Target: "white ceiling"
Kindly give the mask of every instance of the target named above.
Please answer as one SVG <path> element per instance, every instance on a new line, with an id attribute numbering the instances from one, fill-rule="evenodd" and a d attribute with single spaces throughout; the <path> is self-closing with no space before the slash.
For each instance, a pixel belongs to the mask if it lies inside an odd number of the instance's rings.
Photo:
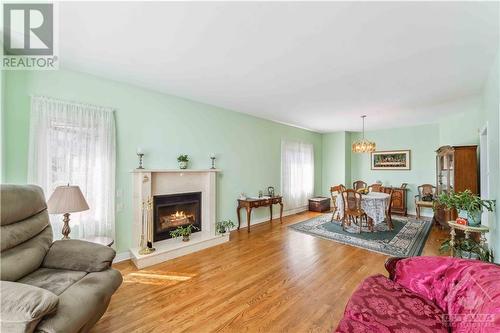
<path id="1" fill-rule="evenodd" d="M 103 2 L 73 3 L 60 3 L 60 51 L 62 67 L 85 72 L 277 121 L 322 132 L 341 130 L 361 130 L 360 114 L 368 114 L 367 125 L 369 129 L 384 128 L 431 122 L 443 114 L 436 114 L 436 108 L 426 107 L 476 94 L 481 90 L 498 48 L 499 30 L 499 6 L 497 2 L 380 2 L 323 2 L 309 3 L 303 2 L 175 3 Z"/>

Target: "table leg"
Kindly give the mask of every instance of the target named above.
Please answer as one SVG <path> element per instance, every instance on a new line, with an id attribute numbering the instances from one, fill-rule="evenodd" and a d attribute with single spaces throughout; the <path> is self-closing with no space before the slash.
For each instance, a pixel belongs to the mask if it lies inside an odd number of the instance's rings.
<path id="1" fill-rule="evenodd" d="M 238 227 L 237 229 L 239 230 L 240 228 L 241 221 L 240 212 L 241 208 L 239 205 L 237 208 Z"/>
<path id="2" fill-rule="evenodd" d="M 450 247 L 451 255 L 453 258 L 454 254 L 455 237 L 455 231 L 453 227 L 451 227 L 450 234 Z"/>
<path id="3" fill-rule="evenodd" d="M 269 206 L 270 210 L 270 223 L 272 223 L 273 213 L 273 208 L 272 204 Z"/>
<path id="4" fill-rule="evenodd" d="M 481 232 L 480 235 L 480 246 L 483 248 L 485 248 L 486 244 L 486 239 L 485 234 Z"/>
<path id="5" fill-rule="evenodd" d="M 252 208 L 250 207 L 246 207 L 247 215 L 247 232 L 250 232 L 250 226 L 251 218 L 251 214 Z"/>
<path id="6" fill-rule="evenodd" d="M 283 203 L 280 202 L 279 205 L 280 203 L 280 223 L 283 223 L 282 217 L 283 215 Z"/>

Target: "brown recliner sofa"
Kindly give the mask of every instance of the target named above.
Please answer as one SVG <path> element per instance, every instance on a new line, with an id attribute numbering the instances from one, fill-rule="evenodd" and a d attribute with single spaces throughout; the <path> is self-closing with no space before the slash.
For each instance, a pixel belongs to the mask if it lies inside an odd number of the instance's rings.
<path id="1" fill-rule="evenodd" d="M 106 311 L 112 295 L 122 283 L 121 273 L 111 268 L 112 261 L 115 256 L 115 250 L 105 246 L 80 240 L 66 240 L 52 241 L 52 230 L 42 189 L 33 185 L 1 185 L 0 197 L 1 201 L 0 235 L 1 239 L 0 265 L 1 307 L 1 332 L 62 332 L 66 333 L 79 332 L 88 332 Z"/>

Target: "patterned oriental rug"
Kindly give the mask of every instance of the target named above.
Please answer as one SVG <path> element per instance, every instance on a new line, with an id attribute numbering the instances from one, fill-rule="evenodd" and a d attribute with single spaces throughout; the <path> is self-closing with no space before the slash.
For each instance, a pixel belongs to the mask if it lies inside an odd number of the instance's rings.
<path id="1" fill-rule="evenodd" d="M 327 213 L 302 222 L 288 226 L 297 231 L 305 233 L 310 235 L 361 248 L 371 251 L 397 257 L 407 257 L 420 255 L 424 246 L 431 229 L 432 223 L 430 219 L 423 219 L 417 220 L 413 217 L 393 216 L 392 218 L 394 226 L 394 230 L 389 230 L 386 223 L 376 224 L 374 232 L 369 232 L 367 228 L 363 227 L 362 232 L 359 234 L 359 226 L 352 224 L 343 231 L 339 220 L 331 222 L 331 213 Z"/>

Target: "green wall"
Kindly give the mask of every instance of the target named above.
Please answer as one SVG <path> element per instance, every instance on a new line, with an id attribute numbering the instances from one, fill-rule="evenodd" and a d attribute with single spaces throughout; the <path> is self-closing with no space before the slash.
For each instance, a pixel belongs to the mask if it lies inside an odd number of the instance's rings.
<path id="1" fill-rule="evenodd" d="M 350 146 L 350 132 L 335 132 L 331 133 L 323 134 L 322 139 L 322 173 L 322 178 L 323 182 L 322 195 L 329 196 L 330 186 L 338 184 L 342 184 L 346 185 L 350 184 L 351 180 Z"/>
<path id="2" fill-rule="evenodd" d="M 470 98 L 464 101 L 461 108 L 456 108 L 458 109 L 456 113 L 446 117 L 439 122 L 439 139 L 440 145 L 458 145 L 479 144 L 479 129 L 483 127 L 485 123 L 483 113 L 481 96 L 477 96 L 476 98 Z"/>
<path id="3" fill-rule="evenodd" d="M 495 261 L 500 264 L 500 204 L 499 200 L 500 188 L 500 177 L 499 172 L 500 166 L 499 159 L 500 153 L 499 134 L 500 118 L 499 120 L 500 87 L 499 83 L 500 71 L 499 61 L 500 55 L 499 51 L 483 90 L 482 101 L 482 107 L 484 123 L 488 125 L 488 151 L 489 169 L 490 173 L 489 178 L 489 195 L 491 199 L 497 200 L 497 207 L 495 213 L 490 214 L 489 219 L 489 225 L 491 229 L 490 236 L 490 240 L 493 245 Z"/>
<path id="4" fill-rule="evenodd" d="M 439 146 L 439 126 L 435 124 L 433 125 L 427 125 L 366 132 L 366 138 L 376 142 L 377 150 L 381 151 L 390 150 L 411 150 L 411 170 L 371 170 L 371 158 L 370 154 L 351 153 L 351 174 L 352 181 L 358 180 L 362 180 L 370 184 L 374 183 L 379 180 L 386 186 L 399 186 L 403 183 L 408 183 L 409 190 L 407 194 L 408 204 L 408 212 L 414 215 L 415 209 L 413 197 L 417 194 L 417 186 L 424 183 L 435 184 L 435 151 Z M 352 141 L 360 139 L 362 135 L 358 132 L 351 134 Z M 431 210 L 423 213 L 432 214 Z"/>
<path id="5" fill-rule="evenodd" d="M 6 144 L 5 135 L 5 97 L 4 99 L 5 93 L 5 78 L 4 71 L 0 69 L 0 138 L 1 142 L 0 147 L 0 180 L 2 183 L 6 180 L 5 174 L 6 170 L 5 169 L 5 142 Z"/>
<path id="6" fill-rule="evenodd" d="M 116 235 L 118 252 L 124 251 L 133 245 L 131 237 L 132 211 L 132 176 L 129 172 L 137 166 L 136 148 L 140 145 L 145 151 L 145 168 L 177 168 L 176 157 L 183 152 L 192 158 L 191 168 L 204 169 L 210 166 L 209 154 L 213 152 L 219 155 L 215 165 L 224 171 L 218 177 L 218 217 L 236 219 L 236 199 L 241 192 L 253 195 L 271 185 L 280 193 L 280 178 L 281 140 L 286 139 L 313 143 L 315 152 L 315 187 L 319 195 L 321 191 L 322 139 L 320 134 L 280 124 L 266 120 L 204 104 L 139 88 L 134 86 L 76 72 L 61 70 L 41 72 L 10 71 L 4 73 L 6 80 L 5 146 L 6 150 L 5 181 L 12 183 L 26 183 L 29 127 L 30 95 L 40 95 L 112 107 L 116 109 L 117 149 L 116 187 L 117 193 Z M 253 212 L 254 220 L 267 216 L 268 210 L 263 209 Z"/>

